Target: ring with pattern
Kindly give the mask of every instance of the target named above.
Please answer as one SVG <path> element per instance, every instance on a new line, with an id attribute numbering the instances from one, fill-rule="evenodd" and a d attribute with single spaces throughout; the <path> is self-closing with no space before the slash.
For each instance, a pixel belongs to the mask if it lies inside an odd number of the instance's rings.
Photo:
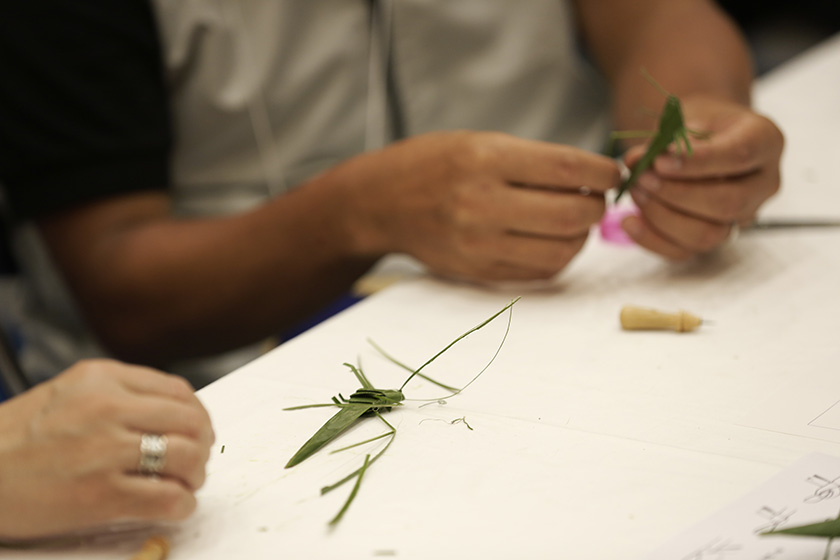
<path id="1" fill-rule="evenodd" d="M 160 473 L 163 469 L 165 462 L 167 447 L 167 437 L 163 435 L 149 434 L 143 434 L 141 438 L 140 451 L 139 473 L 146 475 L 154 475 Z"/>

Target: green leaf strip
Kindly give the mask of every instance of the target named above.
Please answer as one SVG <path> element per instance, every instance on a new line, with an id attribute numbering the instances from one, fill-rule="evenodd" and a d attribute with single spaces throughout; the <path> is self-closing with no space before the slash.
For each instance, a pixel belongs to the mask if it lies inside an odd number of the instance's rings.
<path id="1" fill-rule="evenodd" d="M 355 484 L 343 506 L 333 519 L 329 521 L 330 526 L 336 525 L 341 519 L 358 493 L 364 475 L 370 463 L 370 455 L 366 455 L 363 465 L 358 471 L 357 479 Z"/>
<path id="2" fill-rule="evenodd" d="M 822 522 L 773 530 L 760 533 L 762 535 L 789 535 L 819 537 L 830 537 L 828 538 L 840 537 L 840 517 Z"/>
<path id="3" fill-rule="evenodd" d="M 376 415 L 390 428 L 390 432 L 387 432 L 379 437 L 384 437 L 388 435 L 392 436 L 390 440 L 385 445 L 378 453 L 374 455 L 370 462 L 371 465 L 384 454 L 395 438 L 396 434 L 396 429 L 383 417 L 377 413 Z M 339 481 L 329 486 L 322 487 L 321 491 L 321 495 L 325 494 L 339 487 L 356 476 L 360 469 L 357 469 Z M 348 446 L 350 447 L 356 447 L 355 446 Z M 378 437 L 373 439 L 379 439 Z"/>
<path id="4" fill-rule="evenodd" d="M 458 342 L 474 332 L 484 327 L 500 315 L 512 307 L 521 297 L 517 297 L 499 311 L 490 317 L 461 335 L 428 360 L 410 375 L 404 382 L 400 388 L 401 392 L 414 376 L 416 376 L 422 370 Z"/>

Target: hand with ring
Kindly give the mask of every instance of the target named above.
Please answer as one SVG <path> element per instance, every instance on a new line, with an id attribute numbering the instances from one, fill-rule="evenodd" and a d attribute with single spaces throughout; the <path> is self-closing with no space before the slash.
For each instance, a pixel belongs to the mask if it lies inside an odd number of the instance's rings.
<path id="1" fill-rule="evenodd" d="M 204 483 L 206 463 L 214 437 L 209 416 L 185 380 L 145 367 L 128 365 L 110 360 L 81 361 L 62 374 L 0 405 L 0 503 L 15 506 L 0 508 L 0 541 L 53 536 L 127 520 L 175 520 L 187 517 L 196 508 L 195 491 Z"/>

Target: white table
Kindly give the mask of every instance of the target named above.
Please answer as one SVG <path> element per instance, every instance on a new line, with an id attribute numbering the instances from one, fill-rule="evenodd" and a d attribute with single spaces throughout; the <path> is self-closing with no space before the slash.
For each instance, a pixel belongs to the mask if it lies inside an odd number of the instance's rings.
<path id="1" fill-rule="evenodd" d="M 812 450 L 840 455 L 840 426 L 808 424 L 840 401 L 840 232 L 839 228 L 745 232 L 737 243 L 702 262 L 676 267 L 634 248 L 609 245 L 593 237 L 556 286 L 539 291 L 474 289 L 418 276 L 382 291 L 198 393 L 212 414 L 218 439 L 195 517 L 166 529 L 173 541 L 172 559 L 291 558 L 510 559 L 514 558 L 637 559 Z M 335 410 L 282 411 L 283 407 L 326 401 L 336 393 L 350 394 L 359 385 L 342 363 L 360 358 L 374 385 L 397 388 L 406 374 L 378 356 L 366 342 L 368 336 L 414 367 L 519 294 L 509 336 L 496 361 L 472 386 L 443 405 L 411 402 L 386 417 L 399 429 L 392 447 L 368 472 L 354 504 L 336 529 L 326 527 L 350 490 L 349 485 L 321 498 L 319 489 L 357 468 L 366 450 L 356 449 L 333 455 L 321 452 L 293 469 L 283 469 L 287 459 Z M 787 132 L 783 193 L 766 208 L 767 217 L 840 217 L 840 172 L 834 161 L 840 154 L 840 35 L 761 80 L 756 103 Z M 492 356 L 506 326 L 501 318 L 452 349 L 427 373 L 456 386 L 471 378 Z M 692 334 L 620 331 L 617 313 L 626 302 L 666 309 L 684 308 L 714 321 Z M 117 539 L 96 548 L 12 553 L 9 558 L 124 558 L 137 540 Z M 372 419 L 340 440 L 345 445 L 382 431 Z M 435 397 L 443 392 L 414 381 L 405 389 L 408 397 Z"/>

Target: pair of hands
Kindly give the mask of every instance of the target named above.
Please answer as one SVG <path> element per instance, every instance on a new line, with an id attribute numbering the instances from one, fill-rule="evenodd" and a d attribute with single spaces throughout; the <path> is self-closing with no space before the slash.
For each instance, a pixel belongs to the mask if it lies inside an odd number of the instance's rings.
<path id="1" fill-rule="evenodd" d="M 354 241 L 361 252 L 377 253 L 400 252 L 411 254 L 441 276 L 478 282 L 547 279 L 561 271 L 582 248 L 591 227 L 600 220 L 606 208 L 605 193 L 619 184 L 620 169 L 612 159 L 571 147 L 521 139 L 498 133 L 460 132 L 430 133 L 411 138 L 349 164 L 366 183 L 349 185 L 365 192 L 350 204 L 354 206 Z M 709 140 L 693 140 L 693 156 L 662 154 L 631 192 L 641 214 L 624 219 L 623 228 L 637 244 L 670 259 L 681 260 L 712 250 L 726 240 L 733 225 L 752 222 L 758 209 L 779 187 L 779 164 L 783 143 L 782 134 L 771 121 L 739 104 L 699 97 L 682 100 L 688 128 L 710 132 Z M 630 167 L 642 156 L 644 145 L 629 149 L 624 160 Z"/>
<path id="2" fill-rule="evenodd" d="M 176 520 L 188 516 L 196 507 L 195 492 L 205 481 L 205 466 L 214 437 L 209 416 L 187 383 L 180 378 L 151 369 L 108 360 L 92 360 L 78 363 L 62 374 L 1 405 L 0 410 L 0 502 L 15 506 L 0 508 L 0 539 L 23 539 L 50 536 L 124 520 Z M 159 478 L 139 475 L 140 441 L 143 433 L 165 434 L 168 440 L 165 464 Z"/>

